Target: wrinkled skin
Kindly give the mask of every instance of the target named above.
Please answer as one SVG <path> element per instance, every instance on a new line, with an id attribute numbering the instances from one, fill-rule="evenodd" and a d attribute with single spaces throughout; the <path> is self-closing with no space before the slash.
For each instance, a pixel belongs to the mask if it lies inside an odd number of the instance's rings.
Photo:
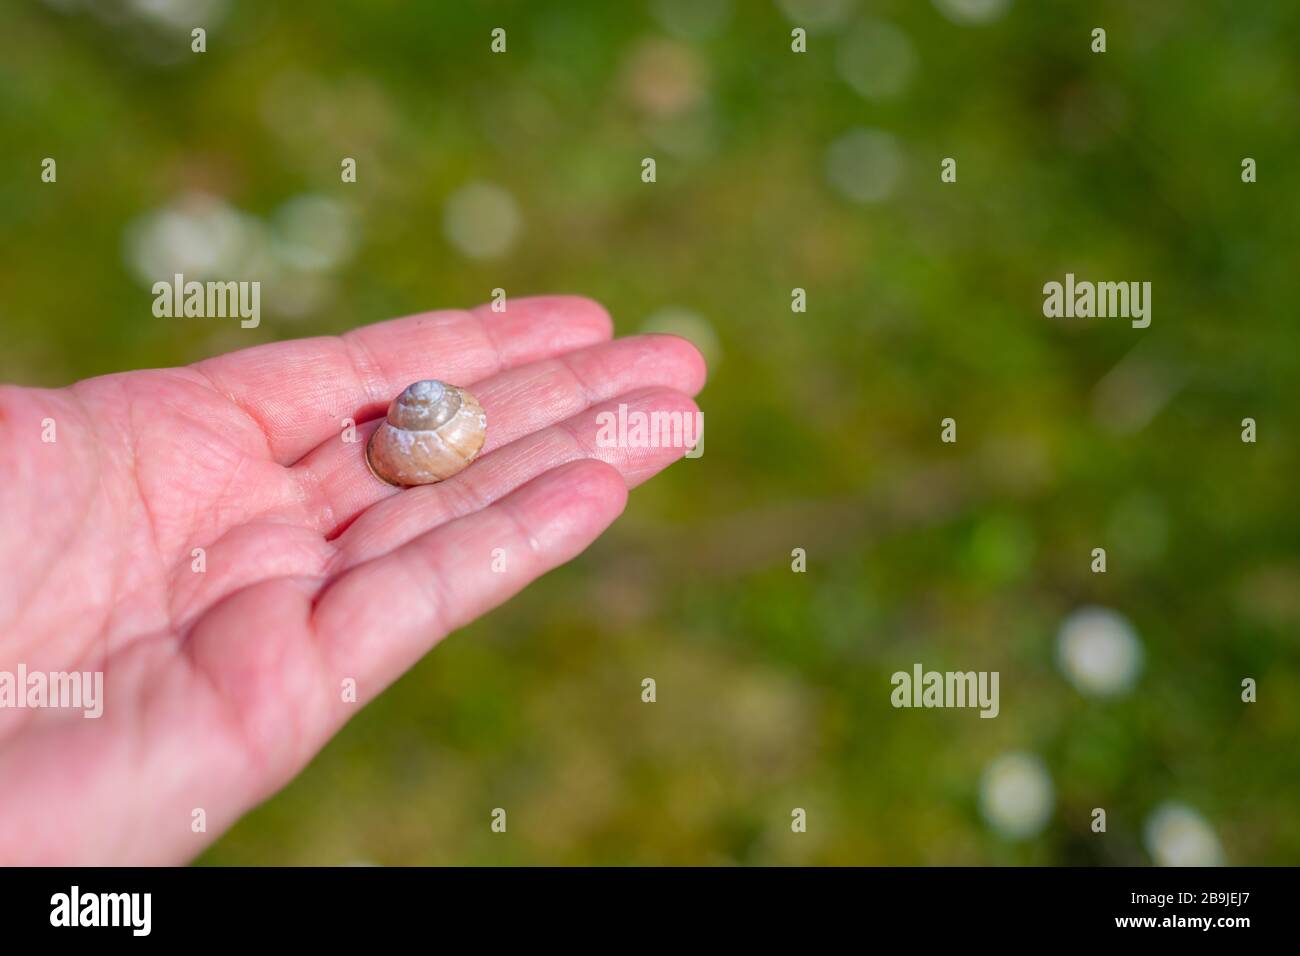
<path id="1" fill-rule="evenodd" d="M 0 672 L 103 671 L 103 714 L 95 720 L 69 709 L 0 708 L 0 864 L 167 864 L 189 861 L 244 813 L 288 782 L 348 719 L 450 632 L 491 609 L 588 546 L 624 508 L 627 490 L 682 456 L 683 448 L 597 448 L 596 414 L 625 402 L 633 409 L 691 413 L 706 372 L 693 346 L 671 335 L 611 339 L 611 321 L 598 305 L 575 297 L 513 300 L 503 315 L 488 310 L 430 313 L 364 327 L 344 335 L 258 346 L 181 368 L 119 373 L 52 390 L 0 387 L 0 431 L 6 450 L 0 473 Z M 365 467 L 363 447 L 392 397 L 413 381 L 429 377 L 471 388 L 488 413 L 488 444 L 469 468 L 444 483 L 401 491 L 378 480 Z M 505 571 L 492 570 L 495 548 L 505 549 Z M 206 832 L 196 832 L 194 810 L 205 813 Z M 345 701 L 347 681 L 355 681 L 357 703 Z"/>

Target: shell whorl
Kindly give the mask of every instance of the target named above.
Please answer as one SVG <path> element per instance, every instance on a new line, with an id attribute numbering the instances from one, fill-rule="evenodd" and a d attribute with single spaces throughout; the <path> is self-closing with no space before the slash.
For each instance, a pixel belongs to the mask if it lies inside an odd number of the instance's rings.
<path id="1" fill-rule="evenodd" d="M 464 389 L 435 380 L 424 380 L 408 386 L 390 405 L 385 419 L 367 444 L 367 462 L 376 476 L 391 484 L 402 486 L 426 484 L 444 480 L 467 466 L 480 451 L 485 440 L 486 415 L 475 397 Z"/>

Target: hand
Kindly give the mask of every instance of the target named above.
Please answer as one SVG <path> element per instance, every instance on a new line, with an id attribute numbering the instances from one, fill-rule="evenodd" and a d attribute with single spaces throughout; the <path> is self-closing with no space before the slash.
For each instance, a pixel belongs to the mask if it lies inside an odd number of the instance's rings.
<path id="1" fill-rule="evenodd" d="M 86 380 L 61 390 L 0 387 L 0 522 L 0 673 L 103 672 L 102 717 L 86 718 L 82 710 L 0 707 L 0 864 L 156 864 L 188 861 L 243 813 L 287 783 L 352 715 L 442 639 L 585 549 L 622 511 L 628 491 L 685 453 L 681 448 L 597 448 L 596 414 L 624 402 L 632 409 L 691 413 L 706 370 L 695 348 L 674 336 L 639 336 L 612 341 L 610 319 L 598 305 L 575 297 L 511 300 L 507 311 L 435 312 L 372 325 L 342 335 L 259 346 L 181 368 L 137 371 Z M 405 490 L 386 485 L 369 473 L 363 448 L 390 400 L 411 382 L 429 377 L 468 386 L 485 406 L 489 422 L 484 452 L 467 470 L 442 483 Z M 356 420 L 355 444 L 344 440 L 346 418 Z M 343 700 L 348 679 L 355 681 L 357 703 Z M 492 569 L 495 548 L 504 549 L 504 571 Z M 195 832 L 196 809 L 204 812 L 207 832 Z"/>

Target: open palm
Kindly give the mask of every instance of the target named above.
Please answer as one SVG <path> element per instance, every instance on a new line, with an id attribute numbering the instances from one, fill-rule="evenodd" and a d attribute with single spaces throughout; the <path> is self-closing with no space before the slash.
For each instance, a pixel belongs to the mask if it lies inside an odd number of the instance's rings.
<path id="1" fill-rule="evenodd" d="M 692 345 L 669 335 L 610 340 L 610 321 L 601 307 L 580 298 L 548 297 L 509 302 L 508 310 L 430 313 L 364 327 L 344 335 L 259 346 L 182 368 L 131 372 L 92 379 L 58 390 L 0 387 L 0 431 L 6 449 L 0 469 L 0 672 L 104 672 L 103 715 L 96 720 L 70 709 L 0 708 L 0 863 L 175 863 L 190 859 L 241 815 L 290 780 L 346 720 L 451 631 L 496 606 L 542 574 L 580 553 L 622 510 L 628 489 L 683 455 L 683 448 L 598 448 L 596 415 L 625 402 L 632 410 L 692 412 L 705 367 Z M 487 443 L 474 465 L 444 483 L 402 490 L 375 479 L 364 462 L 364 445 L 393 396 L 413 381 L 429 377 L 470 387 L 488 412 Z"/>

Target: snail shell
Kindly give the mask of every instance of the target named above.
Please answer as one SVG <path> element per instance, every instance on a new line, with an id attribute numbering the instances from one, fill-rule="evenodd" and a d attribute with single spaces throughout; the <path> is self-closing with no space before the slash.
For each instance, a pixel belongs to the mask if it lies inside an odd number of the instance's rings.
<path id="1" fill-rule="evenodd" d="M 435 380 L 424 380 L 411 384 L 390 404 L 386 419 L 372 435 L 367 445 L 366 457 L 373 474 L 388 483 L 401 486 L 429 484 L 443 480 L 462 470 L 475 458 L 485 442 L 486 414 L 476 398 L 467 390 Z"/>

